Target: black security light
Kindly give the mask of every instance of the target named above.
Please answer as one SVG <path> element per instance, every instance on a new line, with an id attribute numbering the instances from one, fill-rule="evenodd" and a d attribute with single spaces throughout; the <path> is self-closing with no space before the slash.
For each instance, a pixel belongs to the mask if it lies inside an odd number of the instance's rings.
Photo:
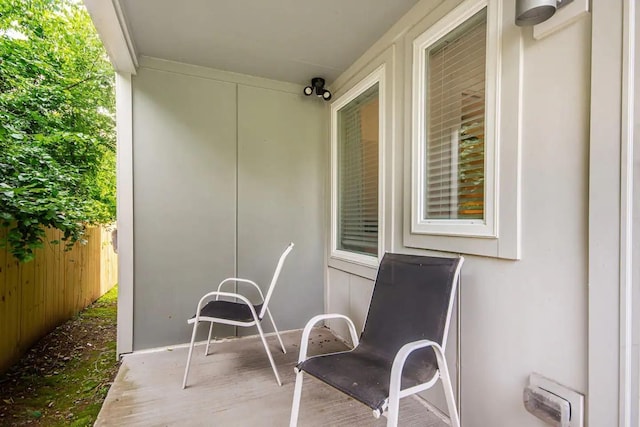
<path id="1" fill-rule="evenodd" d="M 319 77 L 315 77 L 311 79 L 311 85 L 304 88 L 304 94 L 307 96 L 311 96 L 315 91 L 316 96 L 323 98 L 325 101 L 329 101 L 331 99 L 332 95 L 330 91 L 324 88 L 325 84 L 325 80 Z"/>

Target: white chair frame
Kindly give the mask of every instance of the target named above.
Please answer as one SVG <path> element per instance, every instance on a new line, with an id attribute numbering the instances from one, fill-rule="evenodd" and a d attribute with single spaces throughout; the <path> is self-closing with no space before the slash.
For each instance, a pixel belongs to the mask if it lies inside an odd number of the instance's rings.
<path id="1" fill-rule="evenodd" d="M 209 292 L 200 299 L 197 305 L 195 317 L 188 320 L 188 324 L 193 324 L 193 329 L 192 334 L 183 381 L 182 388 L 186 388 L 190 366 L 198 325 L 201 322 L 210 322 L 210 324 L 205 352 L 205 356 L 209 355 L 209 350 L 214 322 L 234 326 L 247 327 L 256 326 L 269 360 L 279 386 L 282 385 L 278 371 L 269 348 L 263 331 L 261 325 L 261 321 L 266 314 L 269 318 L 281 347 L 284 354 L 287 353 L 274 320 L 268 307 L 268 303 L 271 297 L 283 265 L 286 258 L 293 248 L 295 243 L 290 243 L 281 255 L 265 298 L 265 296 L 260 288 L 254 281 L 241 278 L 227 278 L 220 282 L 216 291 Z M 205 303 L 214 297 L 217 301 L 221 297 L 233 298 L 240 301 L 248 306 L 251 312 L 253 320 L 245 322 L 214 317 L 204 316 L 199 315 Z M 248 298 L 241 294 L 221 291 L 222 287 L 228 283 L 245 283 L 251 285 L 256 289 L 262 300 L 262 306 L 260 313 L 256 313 L 254 306 Z"/>
<path id="2" fill-rule="evenodd" d="M 460 427 L 460 422 L 448 368 L 444 353 L 451 315 L 448 315 L 446 321 L 442 346 L 432 340 L 421 340 L 407 343 L 399 350 L 394 359 L 391 370 L 389 396 L 385 406 L 382 412 L 376 410 L 372 411 L 374 417 L 378 418 L 382 415 L 387 416 L 387 427 L 397 427 L 399 414 L 399 403 L 401 398 L 421 392 L 430 388 L 441 378 L 452 427 Z M 401 391 L 401 376 L 406 360 L 412 352 L 425 347 L 432 347 L 435 353 L 438 369 L 429 381 Z M 353 348 L 358 346 L 359 340 L 354 323 L 349 317 L 341 314 L 322 314 L 314 317 L 306 324 L 302 336 L 298 364 L 304 362 L 308 358 L 307 354 L 309 337 L 313 327 L 319 322 L 329 319 L 342 319 L 346 321 L 349 329 Z M 290 422 L 290 427 L 297 427 L 302 390 L 303 378 L 304 371 L 294 368 L 296 376 Z M 453 288 L 448 309 L 450 314 L 452 309 L 457 287 L 459 286 L 461 268 L 465 257 L 460 257 L 462 261 L 458 264 L 453 281 Z"/>

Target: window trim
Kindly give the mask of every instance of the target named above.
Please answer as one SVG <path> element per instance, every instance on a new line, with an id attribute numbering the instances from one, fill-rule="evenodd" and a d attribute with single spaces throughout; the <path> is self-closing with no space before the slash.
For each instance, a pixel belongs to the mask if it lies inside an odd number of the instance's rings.
<path id="1" fill-rule="evenodd" d="M 434 235 L 487 238 L 498 238 L 499 187 L 498 175 L 500 131 L 500 72 L 501 66 L 499 21 L 500 11 L 496 4 L 488 5 L 486 0 L 466 0 L 413 40 L 412 92 L 411 161 L 411 233 L 419 235 Z M 485 116 L 485 189 L 484 220 L 430 220 L 424 219 L 426 131 L 426 84 L 428 78 L 426 74 L 426 50 L 445 36 L 485 7 L 487 8 L 487 30 Z"/>
<path id="2" fill-rule="evenodd" d="M 331 250 L 330 257 L 336 259 L 369 267 L 377 268 L 383 254 L 384 242 L 384 154 L 386 129 L 385 104 L 385 64 L 382 64 L 356 84 L 331 104 L 331 230 Z M 356 98 L 377 83 L 378 85 L 379 118 L 378 157 L 378 250 L 377 256 L 366 255 L 339 249 L 337 244 L 338 226 L 338 126 L 337 115 L 338 111 Z"/>

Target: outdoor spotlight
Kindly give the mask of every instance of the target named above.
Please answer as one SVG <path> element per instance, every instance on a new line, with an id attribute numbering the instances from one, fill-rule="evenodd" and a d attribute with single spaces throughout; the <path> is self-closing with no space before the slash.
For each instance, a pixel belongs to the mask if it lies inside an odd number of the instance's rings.
<path id="1" fill-rule="evenodd" d="M 536 25 L 545 21 L 552 17 L 558 8 L 560 8 L 573 1 L 574 0 L 516 0 L 516 25 L 521 26 L 531 26 Z"/>
<path id="2" fill-rule="evenodd" d="M 311 85 L 304 88 L 304 94 L 307 96 L 311 96 L 315 91 L 315 95 L 327 101 L 331 99 L 332 95 L 330 91 L 324 88 L 325 84 L 325 80 L 319 77 L 315 77 L 311 79 Z"/>

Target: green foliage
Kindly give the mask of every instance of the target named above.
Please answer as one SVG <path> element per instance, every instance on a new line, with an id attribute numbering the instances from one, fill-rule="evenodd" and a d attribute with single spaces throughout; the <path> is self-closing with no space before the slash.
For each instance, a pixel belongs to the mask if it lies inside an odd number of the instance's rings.
<path id="1" fill-rule="evenodd" d="M 72 245 L 82 238 L 86 223 L 106 223 L 115 220 L 115 180 L 114 73 L 86 10 L 79 2 L 72 0 L 1 0 L 0 5 L 0 225 L 8 228 L 7 238 L 0 245 L 8 244 L 16 258 L 25 262 L 33 258 L 33 250 L 43 245 L 44 227 L 54 227 L 63 231 L 67 244 Z"/>

